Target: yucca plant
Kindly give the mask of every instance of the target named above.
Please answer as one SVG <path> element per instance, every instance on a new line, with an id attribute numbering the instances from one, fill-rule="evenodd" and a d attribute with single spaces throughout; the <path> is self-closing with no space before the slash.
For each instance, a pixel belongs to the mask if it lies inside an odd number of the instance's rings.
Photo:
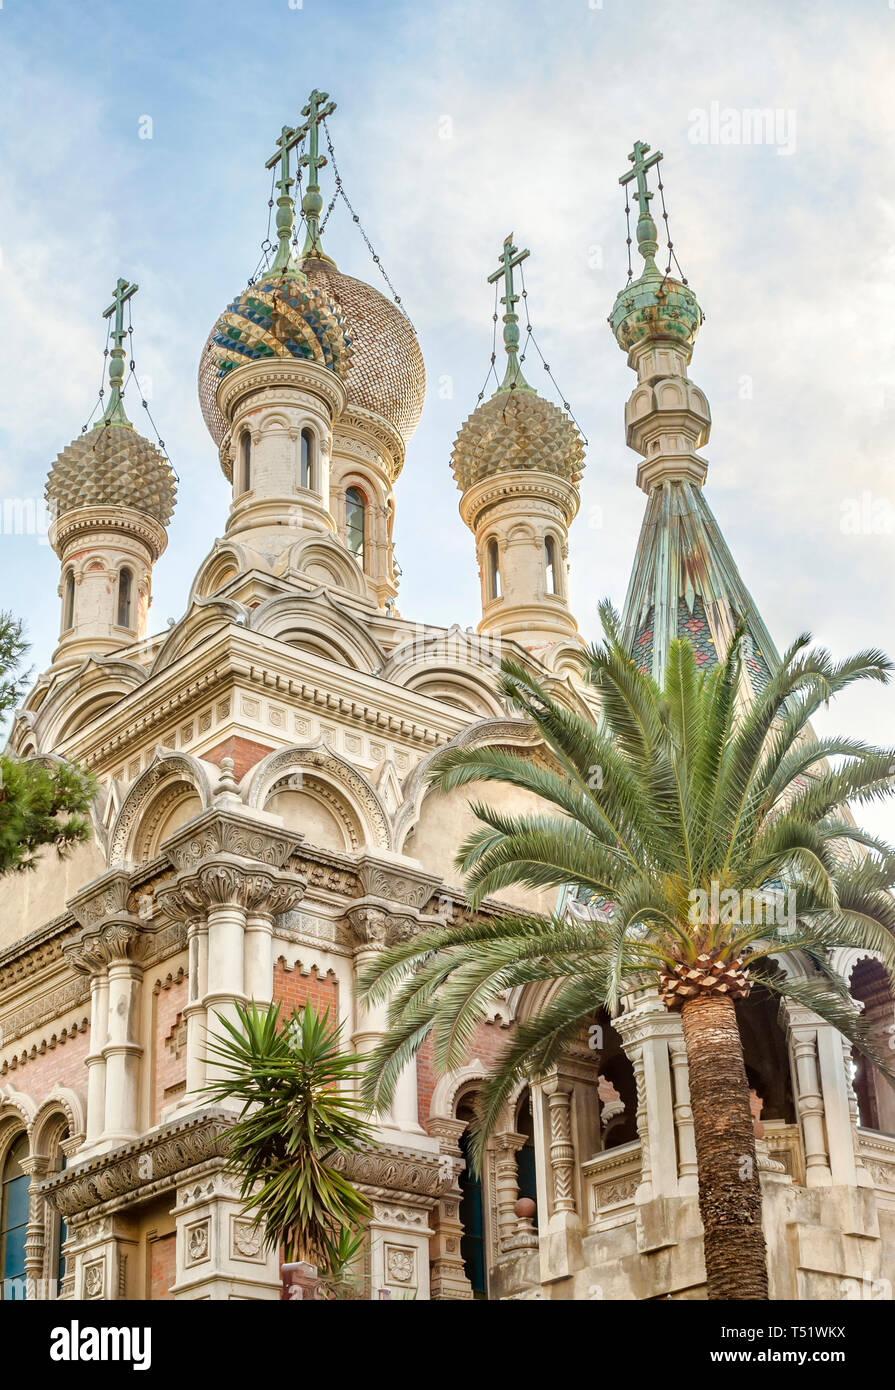
<path id="1" fill-rule="evenodd" d="M 556 986 L 538 1015 L 517 1028 L 482 1090 L 472 1149 L 477 1164 L 503 1105 L 520 1079 L 542 1076 L 602 1005 L 614 1015 L 633 986 L 657 985 L 668 1009 L 680 1009 L 689 1067 L 709 1299 L 767 1299 L 768 1279 L 752 1118 L 735 1002 L 756 985 L 807 1006 L 841 1030 L 879 1066 L 889 1067 L 828 959 L 832 948 L 845 944 L 877 953 L 889 971 L 895 970 L 895 850 L 855 827 L 846 806 L 883 797 L 891 791 L 895 754 L 847 737 L 815 737 L 809 721 L 830 699 L 858 680 L 887 681 L 892 665 L 879 651 L 865 651 L 839 665 L 802 635 L 790 648 L 764 690 L 750 701 L 743 699 L 740 632 L 723 662 L 701 672 L 689 641 L 672 642 L 662 688 L 637 666 L 622 644 L 614 610 L 603 604 L 604 641 L 588 652 L 588 676 L 600 694 L 598 722 L 563 707 L 521 666 L 504 661 L 500 686 L 507 699 L 530 720 L 551 754 L 552 767 L 500 748 L 447 749 L 434 764 L 433 781 L 444 790 L 491 780 L 537 795 L 551 809 L 515 816 L 478 801 L 472 807 L 481 825 L 458 855 L 472 906 L 514 883 L 540 889 L 567 885 L 606 908 L 592 920 L 510 912 L 431 932 L 384 951 L 360 983 L 372 1002 L 391 996 L 389 1034 L 370 1059 L 363 1091 L 371 1105 L 386 1104 L 402 1068 L 431 1032 L 442 1070 L 464 1062 L 474 1029 L 494 993 L 543 980 Z M 757 893 L 796 907 L 768 923 L 735 909 Z M 788 979 L 774 960 L 795 951 L 808 961 L 810 979 Z"/>
<path id="2" fill-rule="evenodd" d="M 225 1031 L 209 1040 L 208 1054 L 225 1074 L 203 1087 L 211 1100 L 240 1102 L 242 1110 L 228 1134 L 229 1168 L 241 1178 L 241 1199 L 265 1237 L 268 1248 L 283 1250 L 286 1261 L 302 1260 L 317 1266 L 326 1284 L 339 1285 L 361 1242 L 363 1224 L 370 1214 L 369 1202 L 333 1164 L 336 1157 L 361 1151 L 372 1138 L 363 1103 L 345 1089 L 353 1085 L 361 1058 L 339 1050 L 340 1028 L 326 1012 L 319 1016 L 309 1003 L 281 1021 L 279 1003 L 262 1011 L 253 1003 L 237 1006 L 237 1023 L 217 1015 Z"/>

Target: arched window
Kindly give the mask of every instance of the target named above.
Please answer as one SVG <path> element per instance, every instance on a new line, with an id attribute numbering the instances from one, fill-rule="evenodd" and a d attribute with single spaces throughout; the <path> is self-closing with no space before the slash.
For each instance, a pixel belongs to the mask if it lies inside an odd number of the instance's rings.
<path id="1" fill-rule="evenodd" d="M 133 625 L 131 621 L 132 603 L 132 588 L 133 578 L 131 570 L 125 567 L 120 570 L 118 580 L 117 626 L 129 628 Z"/>
<path id="2" fill-rule="evenodd" d="M 250 432 L 246 429 L 241 436 L 240 447 L 240 492 L 250 491 L 252 484 L 252 444 Z"/>
<path id="3" fill-rule="evenodd" d="M 301 475 L 301 487 L 306 489 L 313 490 L 315 485 L 314 471 L 315 457 L 315 442 L 313 433 L 310 429 L 306 428 L 301 431 L 300 445 L 301 451 L 300 461 Z"/>
<path id="4" fill-rule="evenodd" d="M 545 539 L 545 557 L 547 588 L 547 592 L 551 594 L 560 594 L 556 541 L 553 536 L 549 535 Z"/>
<path id="5" fill-rule="evenodd" d="M 498 542 L 494 537 L 487 542 L 486 552 L 488 597 L 492 600 L 501 597 L 499 558 Z"/>
<path id="6" fill-rule="evenodd" d="M 357 487 L 349 487 L 346 492 L 346 523 L 345 536 L 347 546 L 363 568 L 364 562 L 366 498 Z"/>
<path id="7" fill-rule="evenodd" d="M 66 574 L 64 582 L 63 607 L 63 631 L 68 631 L 73 627 L 74 623 L 75 581 L 73 570 L 69 569 Z"/>
<path id="8" fill-rule="evenodd" d="M 22 1161 L 28 1157 L 29 1148 L 27 1136 L 23 1134 L 13 1144 L 7 1154 L 0 1177 L 0 1300 L 25 1299 L 25 1246 L 29 1209 L 29 1179 L 22 1168 Z"/>

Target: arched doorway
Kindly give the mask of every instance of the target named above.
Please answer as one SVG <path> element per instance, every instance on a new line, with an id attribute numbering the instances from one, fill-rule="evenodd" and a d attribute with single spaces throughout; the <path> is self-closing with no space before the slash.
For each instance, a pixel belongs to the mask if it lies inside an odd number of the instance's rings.
<path id="1" fill-rule="evenodd" d="M 474 1298 L 483 1299 L 487 1297 L 487 1266 L 482 1175 L 474 1170 L 471 1161 L 471 1138 L 469 1126 L 474 1118 L 474 1095 L 467 1095 L 457 1104 L 456 1117 L 467 1125 L 458 1142 L 465 1165 L 459 1179 L 460 1197 L 459 1218 L 463 1228 L 460 1245 L 464 1271 L 472 1289 Z"/>

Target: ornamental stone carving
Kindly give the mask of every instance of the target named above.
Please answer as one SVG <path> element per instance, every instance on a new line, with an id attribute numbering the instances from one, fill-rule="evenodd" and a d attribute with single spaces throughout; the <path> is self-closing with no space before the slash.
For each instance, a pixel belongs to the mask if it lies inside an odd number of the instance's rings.
<path id="1" fill-rule="evenodd" d="M 178 871 L 182 872 L 197 868 L 204 861 L 227 855 L 259 863 L 274 868 L 282 868 L 304 838 L 300 834 L 255 820 L 250 814 L 216 807 L 189 821 L 162 843 L 161 848 Z"/>
<path id="2" fill-rule="evenodd" d="M 163 1126 L 146 1137 L 81 1164 L 76 1164 L 42 1182 L 38 1192 L 67 1220 L 102 1204 L 124 1205 L 140 1193 L 150 1194 L 170 1189 L 179 1174 L 201 1163 L 224 1157 L 227 1151 L 226 1135 L 233 1117 L 220 1110 L 209 1109 L 195 1112 L 183 1120 Z"/>

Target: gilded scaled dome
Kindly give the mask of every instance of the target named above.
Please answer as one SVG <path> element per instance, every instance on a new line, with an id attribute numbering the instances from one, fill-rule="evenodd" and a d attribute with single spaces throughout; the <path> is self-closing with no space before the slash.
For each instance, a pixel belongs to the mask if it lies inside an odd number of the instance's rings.
<path id="1" fill-rule="evenodd" d="M 46 499 L 57 517 L 77 508 L 91 506 L 119 506 L 145 513 L 165 527 L 171 518 L 176 496 L 176 483 L 172 467 L 161 451 L 129 425 L 103 423 L 77 438 L 60 453 L 51 468 L 46 487 Z"/>
<path id="2" fill-rule="evenodd" d="M 523 390 L 502 390 L 478 407 L 460 428 L 452 453 L 452 469 L 459 488 L 464 491 L 486 478 L 513 471 L 535 471 L 562 478 L 576 486 L 583 472 L 584 442 L 574 423 L 564 411 L 527 388 Z"/>
<path id="3" fill-rule="evenodd" d="M 340 372 L 347 390 L 349 404 L 374 413 L 394 428 L 406 445 L 420 418 L 425 392 L 425 373 L 422 355 L 414 330 L 399 308 L 372 286 L 340 272 L 331 262 L 317 258 L 306 260 L 302 268 L 312 288 L 338 306 L 351 345 L 345 373 Z M 215 329 L 210 336 L 199 364 L 199 396 L 205 422 L 216 444 L 220 445 L 228 427 L 216 405 L 216 390 L 220 378 L 216 358 Z"/>
<path id="4" fill-rule="evenodd" d="M 693 291 L 681 281 L 662 274 L 653 264 L 637 279 L 624 288 L 617 296 L 609 321 L 620 348 L 627 352 L 644 339 L 672 338 L 691 346 L 704 319 Z"/>

